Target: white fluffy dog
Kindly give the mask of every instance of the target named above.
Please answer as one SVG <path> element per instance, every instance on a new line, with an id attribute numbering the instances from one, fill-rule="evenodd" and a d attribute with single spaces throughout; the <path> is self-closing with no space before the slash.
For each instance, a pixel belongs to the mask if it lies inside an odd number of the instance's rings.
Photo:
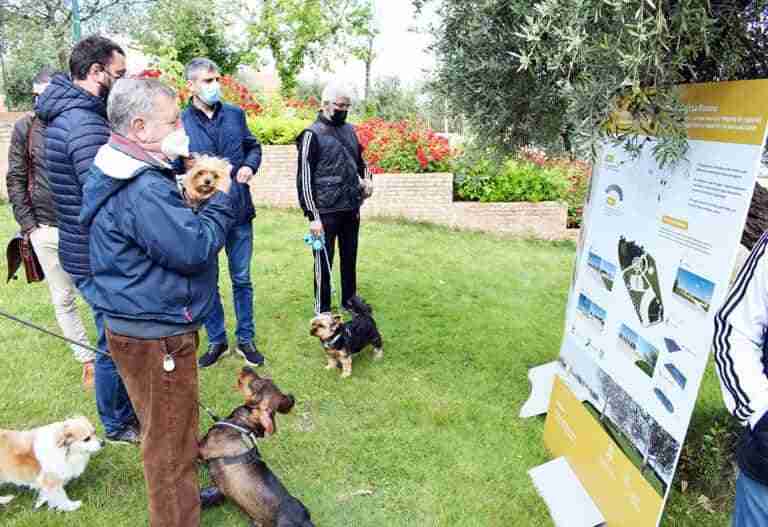
<path id="1" fill-rule="evenodd" d="M 91 456 L 102 448 L 103 442 L 95 436 L 95 429 L 86 417 L 76 417 L 71 419 L 26 431 L 0 430 L 0 484 L 10 483 L 31 488 L 39 492 L 35 509 L 47 503 L 49 508 L 61 511 L 75 511 L 81 506 L 81 502 L 70 500 L 64 488 L 66 484 L 83 473 Z M 0 505 L 8 503 L 14 496 L 0 496 Z"/>

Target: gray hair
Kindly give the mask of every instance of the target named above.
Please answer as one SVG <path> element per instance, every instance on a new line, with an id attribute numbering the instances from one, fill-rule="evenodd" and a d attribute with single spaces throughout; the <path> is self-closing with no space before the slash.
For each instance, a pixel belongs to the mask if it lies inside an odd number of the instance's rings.
<path id="1" fill-rule="evenodd" d="M 212 71 L 217 73 L 221 72 L 217 64 L 211 60 L 203 57 L 199 57 L 191 60 L 185 67 L 185 79 L 189 81 L 197 78 L 198 73 L 203 71 L 207 72 Z"/>
<path id="2" fill-rule="evenodd" d="M 326 85 L 322 93 L 322 104 L 328 104 L 334 102 L 340 97 L 347 98 L 351 100 L 353 97 L 352 89 L 347 84 L 337 81 L 332 81 Z"/>
<path id="3" fill-rule="evenodd" d="M 111 89 L 107 105 L 107 115 L 113 129 L 120 134 L 126 134 L 133 119 L 137 117 L 144 117 L 153 114 L 158 97 L 164 96 L 175 100 L 176 92 L 171 88 L 156 79 L 136 79 L 124 78 L 118 80 Z"/>

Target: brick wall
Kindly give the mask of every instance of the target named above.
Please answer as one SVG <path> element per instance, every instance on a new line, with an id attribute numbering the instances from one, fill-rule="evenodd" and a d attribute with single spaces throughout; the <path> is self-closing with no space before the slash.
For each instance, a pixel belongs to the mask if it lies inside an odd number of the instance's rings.
<path id="1" fill-rule="evenodd" d="M 453 178 L 451 174 L 381 174 L 375 176 L 375 195 L 366 202 L 362 210 L 363 217 L 390 217 L 429 222 L 460 229 L 477 230 L 515 236 L 532 237 L 544 239 L 566 239 L 566 207 L 558 203 L 454 203 L 452 199 L 453 187 Z M 251 183 L 254 204 L 286 208 L 298 207 L 295 183 L 297 160 L 296 146 L 264 146 L 262 167 Z M 7 199 L 5 184 L 8 143 L 12 124 L 20 114 L 0 114 L 0 197 Z"/>
<path id="2" fill-rule="evenodd" d="M 562 239 L 566 237 L 566 220 L 567 210 L 564 205 L 552 202 L 538 203 L 498 203 L 490 204 L 453 202 L 453 176 L 449 174 L 380 174 L 375 176 L 375 195 L 366 202 L 362 210 L 363 217 L 393 217 L 439 224 L 461 229 L 478 230 L 516 236 L 535 237 L 545 239 Z M 297 151 L 293 145 L 285 146 L 265 146 L 261 171 L 252 184 L 252 194 L 255 204 L 279 207 L 298 207 L 295 183 L 297 160 Z"/>

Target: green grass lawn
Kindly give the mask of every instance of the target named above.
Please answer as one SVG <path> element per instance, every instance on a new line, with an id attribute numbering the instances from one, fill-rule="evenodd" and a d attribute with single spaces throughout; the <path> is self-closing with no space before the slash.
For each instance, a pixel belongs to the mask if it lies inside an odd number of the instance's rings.
<path id="1" fill-rule="evenodd" d="M 307 224 L 297 212 L 260 210 L 256 219 L 253 273 L 258 344 L 269 362 L 263 370 L 298 400 L 292 414 L 278 418 L 278 434 L 259 443 L 264 458 L 293 494 L 306 504 L 318 526 L 546 526 L 552 523 L 526 472 L 549 459 L 542 442 L 543 419 L 518 420 L 517 414 L 529 391 L 527 369 L 557 358 L 574 253 L 574 244 L 503 240 L 491 236 L 395 222 L 364 222 L 359 259 L 359 292 L 372 304 L 384 339 L 385 359 L 374 364 L 369 354 L 356 358 L 352 379 L 340 380 L 338 373 L 324 370 L 325 360 L 318 342 L 307 334 L 312 307 L 312 260 L 302 240 Z M 0 318 L 0 428 L 28 428 L 82 413 L 97 422 L 94 399 L 79 388 L 80 371 L 65 344 Z M 32 510 L 33 493 L 2 486 L 0 494 L 19 493 L 19 497 L 0 513 L 3 527 L 133 527 L 147 524 L 142 469 L 137 448 L 109 445 L 93 458 L 85 474 L 67 488 L 72 499 L 84 500 L 78 512 L 61 514 Z M 18 280 L 0 288 L 0 308 L 58 331 L 45 284 L 27 285 Z M 240 403 L 233 388 L 240 361 L 231 357 L 199 374 L 203 402 L 223 414 Z M 684 495 L 675 487 L 663 525 L 720 526 L 727 524 L 727 513 L 710 514 L 698 505 L 694 481 Z M 712 418 L 724 412 L 714 374 L 709 368 L 694 419 L 698 430 L 707 430 Z M 203 526 L 246 526 L 246 518 L 232 505 L 203 512 Z M 0 206 L 0 239 L 5 240 L 16 230 L 8 205 Z M 232 329 L 231 289 L 223 289 L 229 325 Z M 81 310 L 93 335 L 93 324 L 84 305 Z M 212 423 L 201 416 L 201 433 Z M 221 283 L 228 284 L 224 265 Z"/>

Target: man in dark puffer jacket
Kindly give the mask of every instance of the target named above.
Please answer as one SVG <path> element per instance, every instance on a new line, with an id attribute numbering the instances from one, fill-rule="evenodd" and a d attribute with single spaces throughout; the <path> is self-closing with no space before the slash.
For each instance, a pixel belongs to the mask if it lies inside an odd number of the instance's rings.
<path id="1" fill-rule="evenodd" d="M 7 181 L 8 193 L 15 217 L 24 236 L 28 237 L 43 269 L 57 320 L 63 334 L 72 341 L 89 346 L 88 337 L 76 305 L 77 292 L 71 276 L 63 270 L 59 262 L 57 216 L 44 165 L 44 129 L 39 119 L 33 114 L 27 114 L 15 123 L 9 151 Z M 83 364 L 83 386 L 88 389 L 93 388 L 94 365 L 95 353 L 74 344 L 70 344 L 76 360 Z M 44 67 L 33 80 L 33 94 L 37 98 L 49 84 L 54 71 Z"/>
<path id="2" fill-rule="evenodd" d="M 108 141 L 110 129 L 106 116 L 106 97 L 113 82 L 125 74 L 125 54 L 117 44 L 103 37 L 93 36 L 80 41 L 73 49 L 69 60 L 70 76 L 56 75 L 36 103 L 36 114 L 47 126 L 45 136 L 45 156 L 50 184 L 57 210 L 60 235 L 59 254 L 62 266 L 73 278 L 79 291 L 92 307 L 95 303 L 89 260 L 88 229 L 79 223 L 82 201 L 82 189 L 98 149 Z M 109 441 L 134 443 L 138 441 L 136 418 L 125 388 L 114 363 L 109 356 L 98 354 L 95 369 L 95 387 L 98 411 Z M 98 333 L 98 349 L 107 352 L 103 314 L 94 308 L 95 321 Z"/>

